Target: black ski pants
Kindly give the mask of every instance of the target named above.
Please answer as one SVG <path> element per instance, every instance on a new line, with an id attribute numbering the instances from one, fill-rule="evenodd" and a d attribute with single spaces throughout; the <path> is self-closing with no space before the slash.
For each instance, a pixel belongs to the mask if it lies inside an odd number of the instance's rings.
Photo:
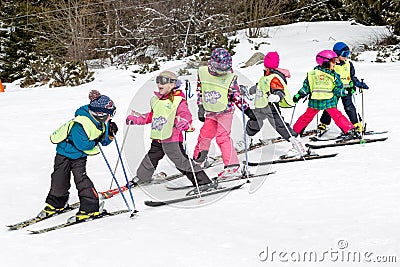
<path id="1" fill-rule="evenodd" d="M 176 168 L 190 180 L 195 187 L 196 183 L 195 178 L 192 171 L 191 164 L 194 170 L 196 177 L 198 185 L 209 184 L 211 181 L 207 175 L 200 166 L 196 164 L 193 160 L 189 159 L 183 147 L 182 142 L 161 143 L 153 139 L 150 149 L 142 161 L 140 165 L 137 170 L 137 176 L 141 181 L 145 183 L 150 181 L 157 167 L 158 163 L 165 155 L 174 163 Z"/>
<path id="2" fill-rule="evenodd" d="M 69 190 L 71 186 L 71 172 L 74 177 L 74 181 L 77 189 L 80 202 L 80 210 L 89 213 L 99 211 L 99 201 L 97 192 L 92 182 L 86 173 L 86 167 L 87 157 L 76 159 L 71 159 L 56 153 L 54 164 L 54 170 L 51 176 L 51 187 L 45 202 L 56 208 L 61 208 L 65 206 L 68 201 L 69 195 Z"/>
<path id="3" fill-rule="evenodd" d="M 246 127 L 246 131 L 249 136 L 253 136 L 259 132 L 263 128 L 264 120 L 267 119 L 271 125 L 285 140 L 289 140 L 291 135 L 296 137 L 298 134 L 291 128 L 289 124 L 283 121 L 283 116 L 281 120 L 279 106 L 270 103 L 264 108 L 255 108 L 254 111 L 257 119 L 256 121 L 252 120 L 248 120 Z M 290 133 L 286 130 L 289 129 Z"/>

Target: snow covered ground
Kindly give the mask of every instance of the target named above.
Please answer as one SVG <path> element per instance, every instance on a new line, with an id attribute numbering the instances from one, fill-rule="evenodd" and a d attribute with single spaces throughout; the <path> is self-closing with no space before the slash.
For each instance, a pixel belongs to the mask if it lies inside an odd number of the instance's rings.
<path id="1" fill-rule="evenodd" d="M 178 192 L 166 191 L 162 185 L 142 191 L 136 188 L 133 192 L 139 216 L 134 219 L 125 214 L 39 235 L 29 235 L 26 230 L 10 231 L 5 226 L 36 215 L 43 207 L 50 184 L 55 148 L 49 141 L 49 134 L 72 116 L 78 107 L 88 103 L 88 91 L 96 88 L 113 99 L 117 107 L 115 120 L 121 129 L 117 139 L 122 146 L 124 118 L 131 108 L 145 113 L 149 106 L 149 97 L 155 88 L 152 80 L 156 74 L 138 75 L 136 81 L 132 81 L 130 70 L 118 70 L 111 68 L 96 71 L 96 81 L 74 88 L 42 88 L 22 89 L 15 84 L 7 84 L 6 93 L 0 93 L 0 141 L 0 194 L 2 213 L 0 224 L 4 226 L 0 231 L 0 258 L 3 266 L 169 266 L 339 266 L 343 265 L 362 266 L 381 266 L 383 261 L 397 261 L 383 266 L 396 266 L 400 260 L 400 169 L 398 161 L 400 127 L 398 117 L 400 113 L 400 96 L 398 91 L 400 82 L 400 63 L 373 63 L 374 53 L 361 54 L 362 62 L 354 62 L 358 78 L 364 78 L 370 89 L 364 95 L 366 121 L 370 130 L 389 130 L 388 140 L 384 142 L 325 149 L 317 152 L 322 153 L 339 152 L 335 158 L 268 166 L 251 170 L 257 172 L 272 170 L 277 174 L 255 180 L 241 190 L 230 193 L 217 201 L 213 199 L 195 200 L 178 206 L 154 208 L 146 207 L 143 202 L 153 196 L 157 198 L 168 197 Z M 239 34 L 240 42 L 233 57 L 235 70 L 240 72 L 239 83 L 256 83 L 262 73 L 262 65 L 242 69 L 237 67 L 255 53 L 254 46 L 261 43 L 260 52 L 278 51 L 281 58 L 280 67 L 290 69 L 292 76 L 288 82 L 291 93 L 296 93 L 309 70 L 315 66 L 315 54 L 321 50 L 330 49 L 336 41 L 343 41 L 353 47 L 372 42 L 386 29 L 382 27 L 367 27 L 346 22 L 320 22 L 316 23 L 301 23 L 265 29 L 265 38 L 253 39 L 251 44 L 244 34 Z M 146 127 L 130 127 L 124 151 L 130 173 L 134 170 L 150 144 Z M 99 155 L 88 159 L 88 173 L 99 191 L 108 190 L 112 178 L 102 157 Z M 290 146 L 285 142 L 250 153 L 250 159 L 266 159 L 284 153 Z M 32 226 L 28 229 L 37 229 L 64 222 L 73 212 Z M 107 210 L 124 209 L 125 205 L 121 196 L 106 201 Z M 103 148 L 111 165 L 115 166 L 118 155 L 114 145 Z M 238 140 L 242 132 L 241 115 L 239 111 L 233 125 L 233 137 Z M 188 135 L 188 151 L 192 153 L 201 124 L 195 121 L 197 131 Z M 162 64 L 163 69 L 179 69 L 184 65 L 183 60 Z M 305 111 L 307 103 L 300 103 L 295 110 L 295 119 Z M 168 173 L 175 173 L 167 161 L 163 161 L 160 167 Z M 71 203 L 78 200 L 74 184 L 71 189 Z M 120 184 L 124 184 L 123 171 L 118 167 L 117 174 Z M 197 113 L 194 98 L 189 101 L 194 117 Z M 223 167 L 219 166 L 206 171 L 212 176 Z M 293 109 L 283 111 L 284 116 L 289 122 Z M 263 137 L 276 135 L 266 126 Z M 334 135 L 340 132 L 333 123 L 329 134 Z M 361 95 L 356 95 L 356 103 L 361 113 Z M 183 77 L 191 80 L 193 91 L 195 72 L 189 77 Z M 317 126 L 315 119 L 309 128 Z"/>

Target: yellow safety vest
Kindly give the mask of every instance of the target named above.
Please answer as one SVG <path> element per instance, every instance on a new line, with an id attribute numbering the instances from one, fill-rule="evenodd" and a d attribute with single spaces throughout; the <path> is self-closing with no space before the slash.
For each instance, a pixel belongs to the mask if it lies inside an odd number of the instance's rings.
<path id="1" fill-rule="evenodd" d="M 104 133 L 105 129 L 105 124 L 102 131 L 97 128 L 90 118 L 83 116 L 78 116 L 73 119 L 67 122 L 62 125 L 50 135 L 50 139 L 52 143 L 56 144 L 60 143 L 66 139 L 74 123 L 78 123 L 81 124 L 89 140 L 93 141 L 99 137 Z M 92 149 L 83 151 L 86 155 L 95 155 L 100 152 L 96 146 Z"/>
<path id="2" fill-rule="evenodd" d="M 223 111 L 227 108 L 228 102 L 228 94 L 229 88 L 232 82 L 236 76 L 232 73 L 228 73 L 223 76 L 214 76 L 209 73 L 207 66 L 203 66 L 199 68 L 198 72 L 201 84 L 202 92 L 202 102 L 203 106 L 206 111 L 215 112 L 219 112 Z"/>
<path id="3" fill-rule="evenodd" d="M 342 82 L 343 82 L 343 87 L 345 88 L 352 87 L 351 83 L 350 85 L 351 80 L 350 73 L 350 62 L 347 60 L 345 60 L 345 64 L 341 65 L 335 65 L 335 72 L 339 74 Z"/>
<path id="4" fill-rule="evenodd" d="M 156 96 L 151 97 L 151 106 L 153 113 L 151 127 L 151 133 L 150 138 L 153 139 L 164 140 L 169 138 L 172 136 L 174 123 L 176 115 L 177 110 L 179 105 L 184 98 L 180 96 L 174 96 L 173 102 L 170 101 L 170 99 L 160 99 Z"/>
<path id="5" fill-rule="evenodd" d="M 287 86 L 283 79 L 277 74 L 274 73 L 267 76 L 265 76 L 261 77 L 258 83 L 255 98 L 255 107 L 258 108 L 264 108 L 268 105 L 269 101 L 268 99 L 268 95 L 270 92 L 270 84 L 273 78 L 275 77 L 279 79 L 281 83 L 284 87 L 284 91 L 285 97 L 279 102 L 279 106 L 283 108 L 290 108 L 294 106 L 296 104 L 294 104 L 289 92 L 287 88 Z"/>
<path id="6" fill-rule="evenodd" d="M 333 90 L 335 86 L 334 78 L 333 76 L 326 73 L 317 69 L 316 69 L 309 72 L 308 73 L 308 79 L 310 87 L 311 95 L 311 99 L 318 100 L 325 100 L 330 99 L 334 96 L 333 91 Z"/>

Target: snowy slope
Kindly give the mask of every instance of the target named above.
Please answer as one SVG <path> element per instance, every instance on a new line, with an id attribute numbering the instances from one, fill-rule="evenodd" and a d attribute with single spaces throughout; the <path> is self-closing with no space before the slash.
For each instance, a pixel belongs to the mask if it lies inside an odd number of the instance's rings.
<path id="1" fill-rule="evenodd" d="M 139 216 L 131 221 L 126 214 L 32 237 L 24 230 L 9 232 L 5 226 L 0 231 L 0 258 L 4 266 L 148 266 L 337 266 L 344 264 L 342 256 L 349 253 L 363 256 L 351 266 L 382 266 L 376 262 L 378 256 L 396 256 L 400 262 L 400 196 L 400 169 L 398 161 L 400 127 L 398 123 L 399 105 L 400 63 L 372 63 L 368 52 L 363 62 L 354 62 L 358 78 L 364 78 L 371 89 L 364 94 L 366 120 L 370 129 L 390 131 L 386 142 L 326 149 L 319 153 L 340 152 L 336 158 L 285 164 L 253 169 L 258 172 L 273 170 L 278 172 L 265 179 L 259 179 L 217 201 L 206 200 L 201 203 L 196 200 L 179 207 L 150 208 L 143 205 L 144 200 L 150 199 L 149 193 L 156 197 L 166 197 L 177 192 L 167 192 L 161 185 L 144 191 L 134 189 L 134 194 Z M 121 128 L 117 141 L 122 144 L 124 119 L 131 108 L 144 113 L 148 108 L 148 97 L 154 89 L 152 79 L 155 73 L 140 76 L 133 82 L 130 71 L 110 69 L 96 70 L 96 81 L 74 88 L 46 88 L 22 89 L 14 84 L 8 84 L 6 93 L 0 94 L 1 125 L 0 173 L 1 225 L 11 224 L 35 215 L 42 209 L 49 186 L 56 147 L 49 142 L 49 133 L 74 115 L 75 109 L 88 102 L 87 96 L 90 89 L 96 89 L 112 98 L 117 106 L 116 122 Z M 372 41 L 386 29 L 379 27 L 367 27 L 346 22 L 321 22 L 317 23 L 301 23 L 265 29 L 266 38 L 252 39 L 257 43 L 266 42 L 260 46 L 260 52 L 279 51 L 281 58 L 281 67 L 290 69 L 292 77 L 289 81 L 290 92 L 294 93 L 299 89 L 306 74 L 315 64 L 315 54 L 321 50 L 331 48 L 336 41 L 344 41 L 353 47 Z M 126 156 L 131 173 L 144 154 L 150 143 L 144 127 L 131 127 L 127 135 Z M 243 69 L 236 67 L 248 59 L 255 51 L 243 33 L 239 33 L 242 42 L 237 46 L 234 61 L 235 70 L 240 71 L 239 83 L 246 78 L 251 82 L 257 82 L 262 72 L 260 65 Z M 99 190 L 109 189 L 111 176 L 101 155 L 88 159 L 88 173 Z M 290 147 L 285 142 L 251 154 L 251 159 L 266 159 L 284 152 Z M 106 208 L 110 210 L 125 208 L 121 196 L 106 201 Z M 116 164 L 117 156 L 115 145 L 103 148 L 113 168 Z M 70 213 L 30 227 L 36 229 L 65 221 Z M 241 115 L 238 111 L 233 128 L 234 139 L 239 138 L 242 132 Z M 195 121 L 197 132 L 188 135 L 188 149 L 192 153 L 201 124 Z M 315 252 L 319 262 L 299 261 L 296 256 Z M 164 63 L 163 69 L 179 69 L 183 61 Z M 305 111 L 307 105 L 300 102 L 295 111 L 295 119 Z M 162 161 L 163 170 L 175 173 L 167 161 Z M 76 189 L 71 185 L 71 203 L 77 200 Z M 284 117 L 289 121 L 293 110 L 283 110 Z M 120 167 L 116 173 L 121 184 L 124 180 Z M 190 107 L 196 115 L 195 99 L 190 99 Z M 331 134 L 336 134 L 340 131 L 332 123 Z M 275 135 L 267 126 L 263 135 Z M 219 167 L 207 171 L 211 176 L 219 171 Z M 357 95 L 357 106 L 361 108 L 361 96 Z M 315 119 L 309 127 L 315 127 Z M 397 266 L 393 262 L 386 266 Z"/>

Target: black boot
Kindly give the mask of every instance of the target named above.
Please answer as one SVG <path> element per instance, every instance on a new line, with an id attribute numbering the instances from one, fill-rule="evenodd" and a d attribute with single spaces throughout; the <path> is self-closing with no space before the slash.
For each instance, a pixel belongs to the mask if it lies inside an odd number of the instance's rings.
<path id="1" fill-rule="evenodd" d="M 343 141 L 347 141 L 355 139 L 360 139 L 362 138 L 359 132 L 354 128 L 350 129 L 344 136 Z"/>

